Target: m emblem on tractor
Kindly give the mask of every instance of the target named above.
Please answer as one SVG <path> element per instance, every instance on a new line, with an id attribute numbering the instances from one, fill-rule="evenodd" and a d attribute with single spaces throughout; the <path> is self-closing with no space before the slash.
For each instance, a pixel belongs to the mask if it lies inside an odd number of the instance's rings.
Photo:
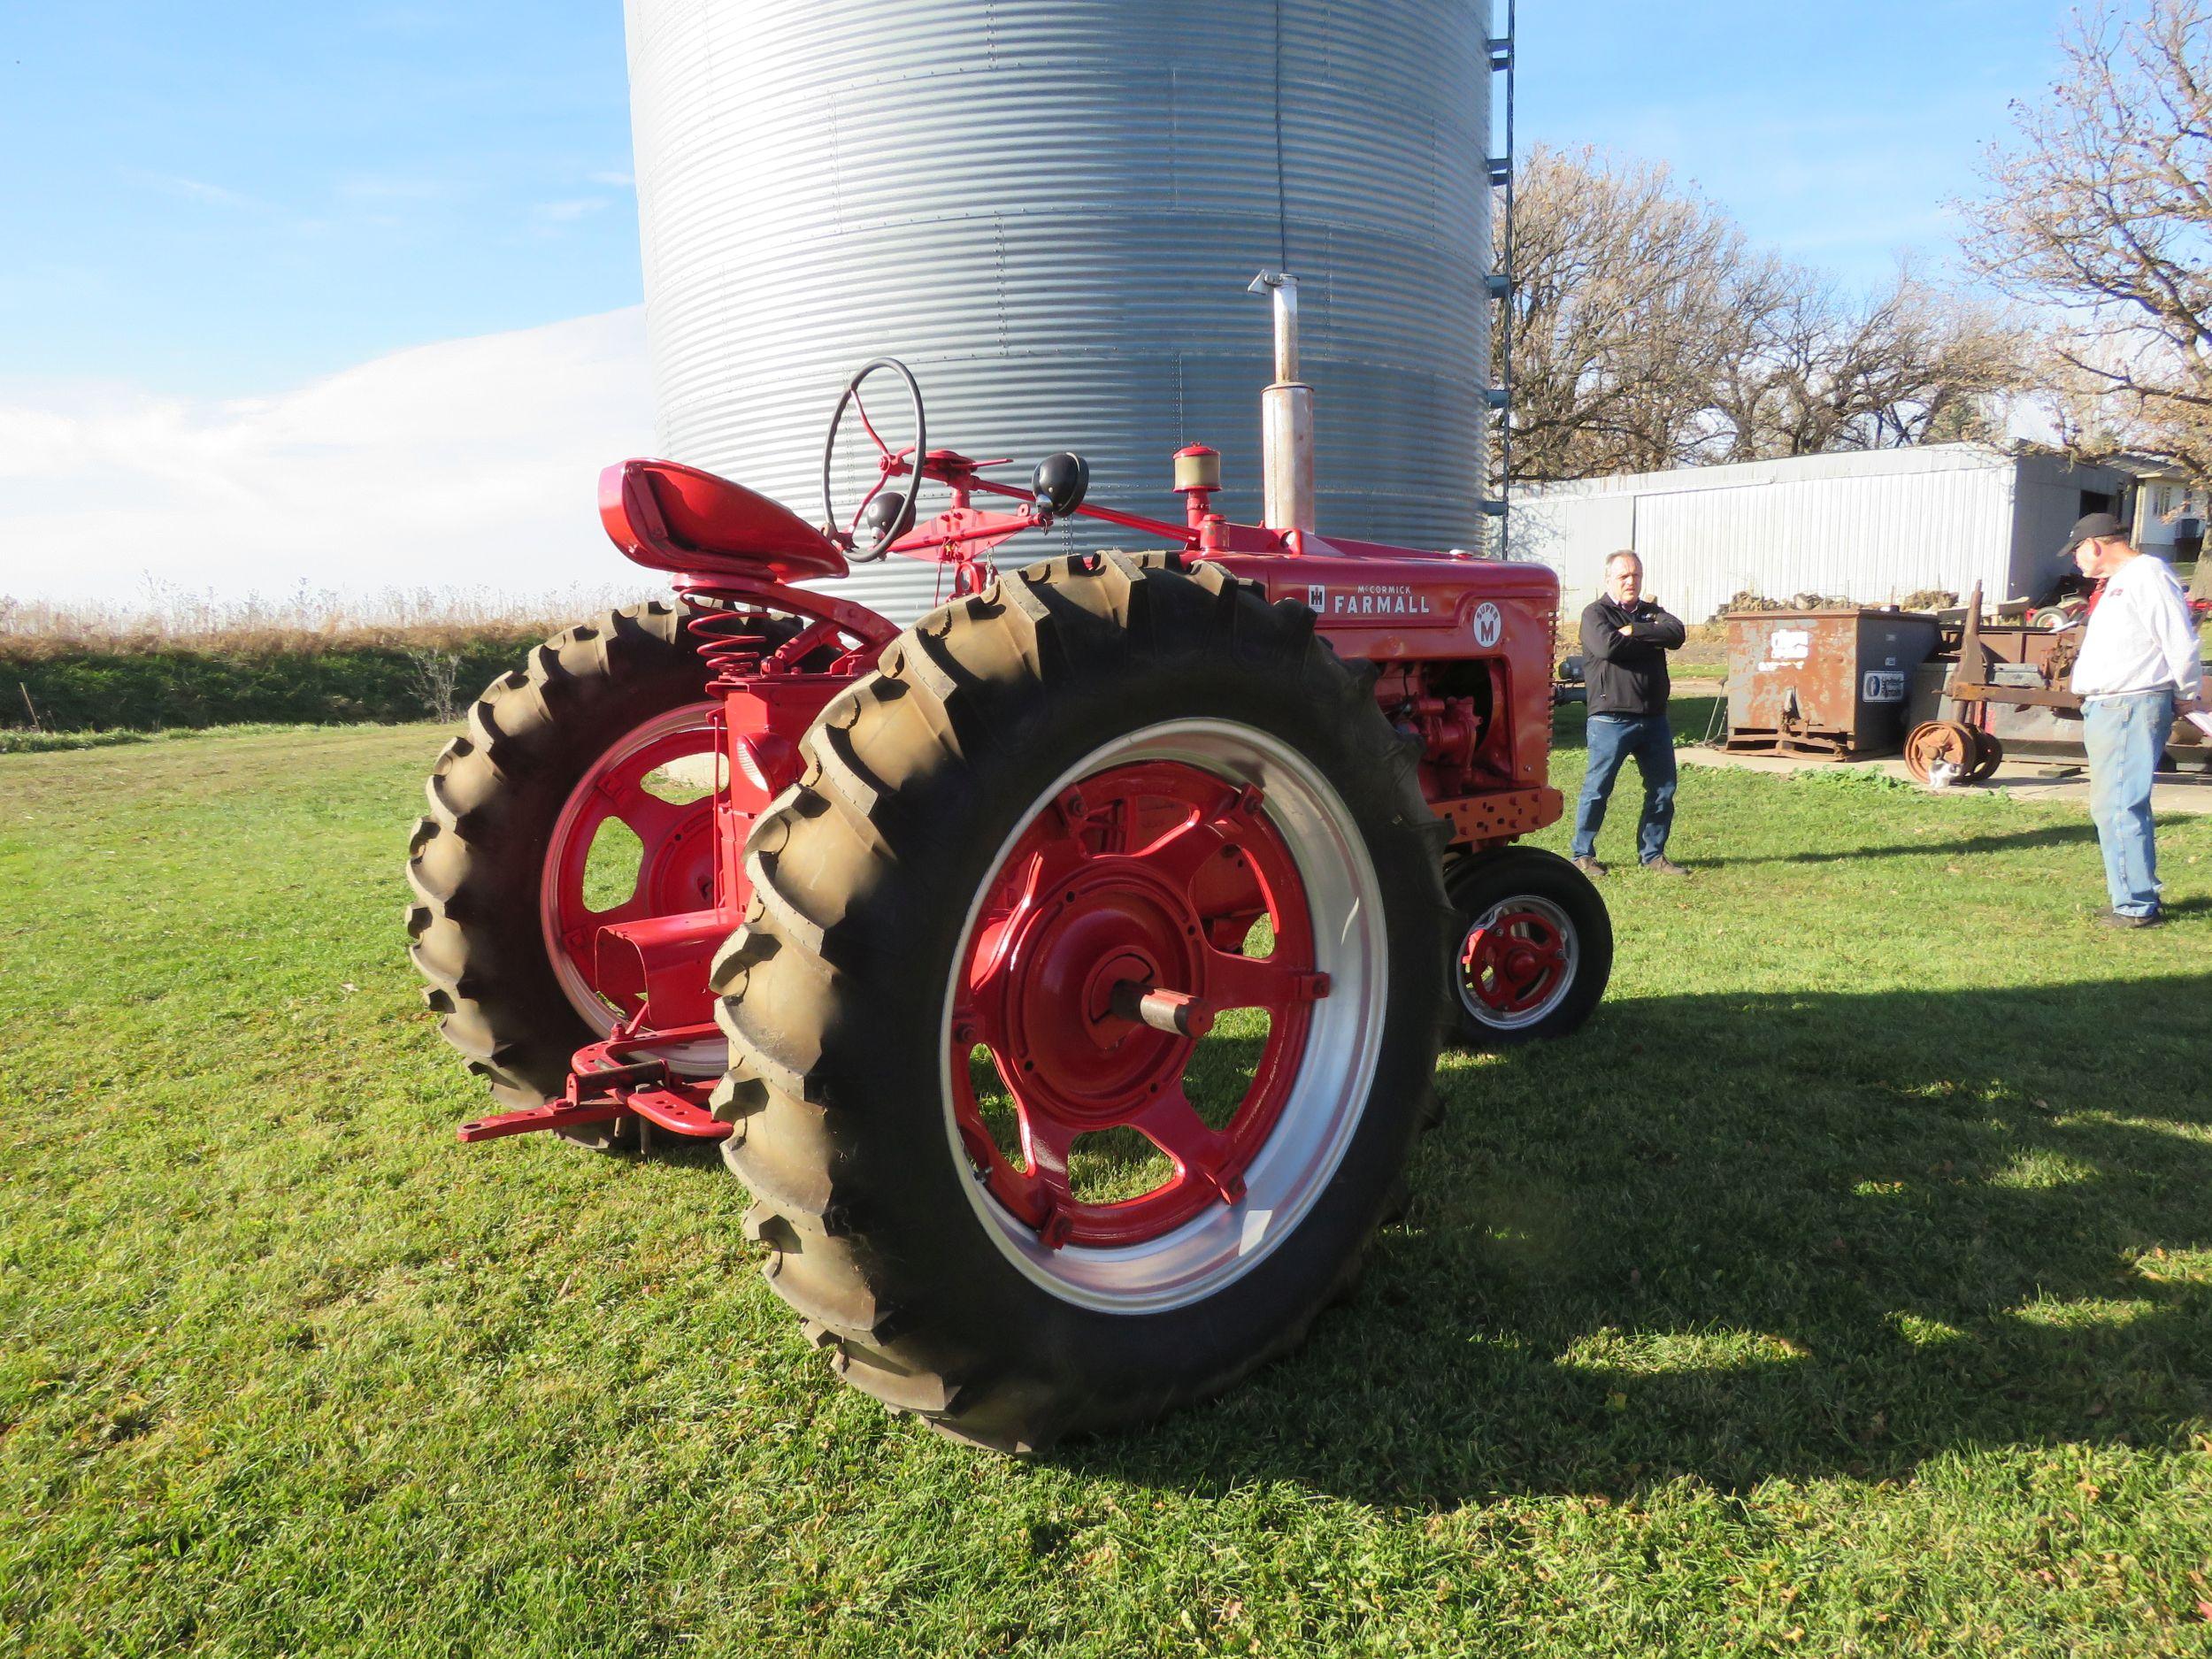
<path id="1" fill-rule="evenodd" d="M 1197 444 L 1175 457 L 1182 523 L 1091 504 L 1081 457 L 1048 457 L 1023 488 L 927 438 L 920 386 L 902 363 L 879 358 L 847 384 L 829 428 L 819 526 L 743 486 L 667 460 L 629 460 L 602 477 L 602 520 L 627 557 L 672 575 L 675 595 L 569 629 L 488 688 L 434 766 L 410 851 L 411 951 L 443 1030 L 501 1109 L 459 1129 L 465 1141 L 546 1130 L 608 1150 L 666 1134 L 712 1141 L 757 1200 L 746 1221 L 769 1279 L 848 1382 L 956 1436 L 1010 1452 L 1143 1419 L 1217 1390 L 1292 1345 L 1354 1275 L 1371 1234 L 1398 1213 L 1412 1140 L 1431 1118 L 1440 997 L 1455 1041 L 1493 1047 L 1573 1030 L 1602 995 L 1613 947 L 1603 902 L 1571 864 L 1513 842 L 1562 814 L 1548 774 L 1550 629 L 1502 630 L 1502 604 L 1555 614 L 1558 582 L 1543 566 L 1329 540 L 1312 522 L 1312 388 L 1297 380 L 1294 280 L 1266 273 L 1278 320 L 1276 384 L 1268 388 L 1267 524 L 1233 524 L 1213 510 L 1220 457 Z M 939 564 L 953 596 L 905 630 L 834 590 L 853 563 L 896 554 Z M 1079 515 L 1163 544 L 994 570 L 1000 544 Z M 845 417 L 872 448 L 872 484 L 856 502 L 830 498 Z M 903 426 L 864 406 L 867 382 L 903 394 Z"/>

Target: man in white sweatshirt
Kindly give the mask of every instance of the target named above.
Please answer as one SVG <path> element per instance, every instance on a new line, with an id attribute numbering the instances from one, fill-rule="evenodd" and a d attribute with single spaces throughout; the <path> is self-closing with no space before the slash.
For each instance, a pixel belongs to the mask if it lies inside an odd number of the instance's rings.
<path id="1" fill-rule="evenodd" d="M 2109 513 L 2094 513 L 2078 520 L 2066 544 L 2085 577 L 2102 579 L 2071 673 L 2071 690 L 2082 698 L 2085 736 L 2091 772 L 2091 804 L 2106 870 L 2111 907 L 2098 918 L 2107 926 L 2131 929 L 2157 926 L 2161 918 L 2151 801 L 2153 776 L 2177 715 L 2204 709 L 2200 646 L 2181 588 L 2169 566 L 2133 548 L 2120 520 Z"/>

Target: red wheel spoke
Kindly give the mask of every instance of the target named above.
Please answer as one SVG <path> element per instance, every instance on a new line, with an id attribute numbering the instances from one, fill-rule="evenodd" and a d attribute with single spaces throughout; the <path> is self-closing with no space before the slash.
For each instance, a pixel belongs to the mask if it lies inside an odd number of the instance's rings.
<path id="1" fill-rule="evenodd" d="M 1206 1182 L 1225 1202 L 1234 1202 L 1243 1195 L 1243 1179 L 1227 1169 L 1230 1149 L 1228 1137 L 1207 1126 L 1179 1087 L 1153 1098 L 1127 1120 L 1127 1126 L 1136 1129 L 1175 1162 L 1179 1172 Z"/>
<path id="2" fill-rule="evenodd" d="M 635 1006 L 640 990 L 627 965 L 612 969 L 611 981 L 603 985 L 597 945 L 602 929 L 698 908 L 712 900 L 714 837 L 703 832 L 711 822 L 712 801 L 707 796 L 682 803 L 665 800 L 647 787 L 647 782 L 672 765 L 712 764 L 723 744 L 720 705 L 704 703 L 672 711 L 607 751 L 586 774 L 549 839 L 540 890 L 541 922 L 555 973 L 567 999 L 595 1025 Z M 618 871 L 631 861 L 605 859 L 599 838 L 617 820 L 636 839 L 635 877 L 603 909 L 586 897 L 590 888 L 604 894 L 610 864 Z M 593 852 L 603 854 L 595 870 Z"/>
<path id="3" fill-rule="evenodd" d="M 1202 1000 L 1212 1008 L 1260 1007 L 1281 1013 L 1299 1003 L 1315 1001 L 1327 994 L 1326 978 L 1303 964 L 1285 959 L 1280 949 L 1271 957 L 1256 958 L 1209 948 L 1206 956 L 1207 972 Z"/>
<path id="4" fill-rule="evenodd" d="M 1020 900 L 1023 904 L 1037 904 L 1091 856 L 1088 849 L 1076 834 L 1054 837 L 1039 847 L 1033 856 Z"/>
<path id="5" fill-rule="evenodd" d="M 1170 832 L 1135 855 L 1185 891 L 1205 865 L 1233 844 L 1234 823 L 1223 813 L 1206 813 Z"/>
<path id="6" fill-rule="evenodd" d="M 953 1041 L 963 1057 L 979 1044 L 993 1050 L 995 1063 L 1002 1039 L 995 1013 L 996 1002 L 987 995 L 971 997 L 956 1006 L 952 1020 Z"/>
<path id="7" fill-rule="evenodd" d="M 677 831 L 702 814 L 703 802 L 672 803 L 641 790 L 618 806 L 614 814 L 638 836 L 649 861 Z"/>
<path id="8" fill-rule="evenodd" d="M 1068 1172 L 1068 1163 L 1073 1135 L 1066 1127 L 1045 1113 L 1028 1108 L 1019 1108 L 1023 1156 L 1028 1169 L 1020 1180 L 1026 1210 L 1024 1219 L 1040 1230 L 1043 1242 L 1056 1248 L 1064 1241 L 1074 1202 Z"/>

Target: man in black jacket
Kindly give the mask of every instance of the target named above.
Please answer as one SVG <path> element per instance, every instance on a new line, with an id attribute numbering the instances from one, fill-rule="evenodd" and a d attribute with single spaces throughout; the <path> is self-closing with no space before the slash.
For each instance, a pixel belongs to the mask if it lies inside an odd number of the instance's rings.
<path id="1" fill-rule="evenodd" d="M 1647 871 L 1681 876 L 1688 872 L 1664 856 L 1678 781 L 1672 733 L 1666 714 L 1671 688 L 1666 653 L 1684 644 L 1685 625 L 1641 594 L 1643 569 L 1636 553 L 1624 550 L 1606 561 L 1606 594 L 1584 610 L 1580 627 L 1587 692 L 1587 771 L 1577 810 L 1572 847 L 1573 860 L 1587 875 L 1603 875 L 1606 868 L 1595 856 L 1595 842 L 1613 786 L 1624 760 L 1633 756 L 1645 785 L 1645 799 L 1638 834 L 1639 858 Z"/>

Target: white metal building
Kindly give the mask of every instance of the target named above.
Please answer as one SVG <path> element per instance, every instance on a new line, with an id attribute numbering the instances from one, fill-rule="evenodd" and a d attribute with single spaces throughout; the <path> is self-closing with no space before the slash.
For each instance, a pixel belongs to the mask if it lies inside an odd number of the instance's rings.
<path id="1" fill-rule="evenodd" d="M 1547 563 L 1559 573 L 1570 613 L 1597 595 L 1607 556 L 1631 548 L 1644 560 L 1648 590 L 1686 622 L 1708 620 L 1740 591 L 1784 601 L 1802 592 L 1882 604 L 1928 588 L 1967 594 L 1978 580 L 1987 600 L 2041 596 L 2062 572 L 2061 545 L 2071 523 L 2085 511 L 2117 510 L 2129 478 L 2118 470 L 2073 465 L 2059 456 L 1961 443 L 1718 465 L 1531 487 L 1514 492 L 1510 555 Z"/>
<path id="2" fill-rule="evenodd" d="M 2171 561 L 2192 562 L 2200 558 L 2208 511 L 2207 485 L 2179 469 L 2166 465 L 2130 467 L 2137 480 L 2132 541 L 2140 549 Z"/>

